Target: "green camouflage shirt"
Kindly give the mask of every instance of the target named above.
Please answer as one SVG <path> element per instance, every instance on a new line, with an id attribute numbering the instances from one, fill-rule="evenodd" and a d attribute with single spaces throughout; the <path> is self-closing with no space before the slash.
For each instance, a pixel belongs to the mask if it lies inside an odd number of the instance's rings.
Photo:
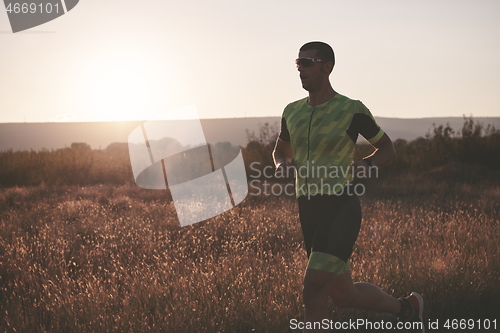
<path id="1" fill-rule="evenodd" d="M 351 99 L 340 94 L 336 94 L 332 99 L 318 106 L 310 106 L 305 98 L 289 104 L 283 112 L 281 128 L 279 139 L 285 142 L 290 142 L 293 154 L 293 163 L 296 170 L 296 193 L 297 197 L 308 194 L 335 194 L 341 192 L 345 184 L 353 180 L 351 169 L 355 146 L 359 133 L 373 145 L 385 134 L 376 123 L 371 113 L 361 101 Z"/>

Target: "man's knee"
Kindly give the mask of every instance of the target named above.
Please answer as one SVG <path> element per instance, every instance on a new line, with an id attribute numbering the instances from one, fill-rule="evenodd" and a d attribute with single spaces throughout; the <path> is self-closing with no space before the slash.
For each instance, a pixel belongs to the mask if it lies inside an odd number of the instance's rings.
<path id="1" fill-rule="evenodd" d="M 351 288 L 343 289 L 338 289 L 334 287 L 330 293 L 330 297 L 331 297 L 335 305 L 341 307 L 355 307 L 358 295 L 355 291 L 356 290 L 351 290 Z"/>
<path id="2" fill-rule="evenodd" d="M 323 302 L 328 299 L 329 293 L 337 276 L 334 273 L 308 268 L 305 275 L 304 279 L 303 296 L 303 301 L 305 305 L 313 304 L 319 302 Z"/>
<path id="3" fill-rule="evenodd" d="M 335 305 L 341 307 L 355 307 L 357 302 L 358 295 L 358 291 L 352 283 L 350 272 L 339 276 L 339 277 L 331 290 L 329 295 L 332 299 Z"/>

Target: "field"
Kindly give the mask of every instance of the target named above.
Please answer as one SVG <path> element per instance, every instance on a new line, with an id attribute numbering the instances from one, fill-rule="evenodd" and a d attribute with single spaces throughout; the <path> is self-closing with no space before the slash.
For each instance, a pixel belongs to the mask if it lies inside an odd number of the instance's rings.
<path id="1" fill-rule="evenodd" d="M 0 152 L 0 332 L 211 332 L 243 333 L 248 332 L 292 332 L 291 320 L 302 321 L 301 282 L 307 260 L 300 231 L 296 201 L 293 197 L 251 193 L 238 207 L 209 220 L 180 228 L 169 192 L 141 189 L 135 185 L 126 144 L 115 143 L 102 150 L 92 150 L 86 143 L 73 143 L 70 148 L 48 151 Z M 397 139 L 394 143 L 398 154 L 395 160 L 381 170 L 379 177 L 365 181 L 367 192 L 361 198 L 364 213 L 361 232 L 352 257 L 353 280 L 374 283 L 397 298 L 416 291 L 424 295 L 426 324 L 438 321 L 439 325 L 433 332 L 452 332 L 461 327 L 472 333 L 489 323 L 490 331 L 500 324 L 500 166 L 500 132 L 465 118 L 463 129 L 456 131 L 444 125 L 436 126 L 426 137 L 409 142 Z M 277 134 L 265 123 L 258 136 L 251 133 L 247 146 L 242 149 L 250 181 L 272 164 L 271 154 Z M 394 320 L 390 315 L 335 307 L 331 304 L 331 319 L 336 323 L 359 319 L 377 322 Z M 354 160 L 368 155 L 373 149 L 367 145 L 358 145 Z M 261 171 L 248 166 L 257 161 Z"/>
<path id="2" fill-rule="evenodd" d="M 134 185 L 52 186 L 0 189 L 0 332 L 290 332 L 290 319 L 302 320 L 301 281 L 306 263 L 295 200 L 291 197 L 251 196 L 234 209 L 207 221 L 183 228 L 179 227 L 172 203 L 163 191 L 143 190 Z M 443 323 L 448 319 L 485 319 L 500 321 L 500 255 L 498 249 L 500 238 L 500 186 L 486 182 L 479 184 L 444 182 L 436 183 L 430 179 L 405 177 L 391 181 L 367 183 L 368 192 L 361 198 L 364 212 L 362 229 L 353 257 L 353 276 L 355 280 L 374 283 L 397 298 L 413 291 L 421 292 L 426 300 L 425 317 Z M 380 321 L 385 315 L 356 310 L 335 308 L 332 304 L 332 320 L 339 321 L 361 318 Z"/>

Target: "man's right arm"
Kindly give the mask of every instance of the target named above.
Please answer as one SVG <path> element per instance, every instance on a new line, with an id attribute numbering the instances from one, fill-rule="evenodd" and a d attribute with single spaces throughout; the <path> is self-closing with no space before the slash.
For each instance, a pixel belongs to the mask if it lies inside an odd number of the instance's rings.
<path id="1" fill-rule="evenodd" d="M 281 177 L 287 169 L 292 164 L 293 156 L 290 140 L 290 135 L 284 115 L 281 119 L 281 129 L 276 142 L 275 147 L 273 151 L 273 158 L 276 169 L 274 174 L 278 177 Z"/>
<path id="2" fill-rule="evenodd" d="M 293 156 L 290 142 L 285 142 L 278 138 L 273 152 L 273 158 L 276 168 L 275 174 L 285 174 L 286 168 L 291 165 L 291 160 L 292 162 Z"/>

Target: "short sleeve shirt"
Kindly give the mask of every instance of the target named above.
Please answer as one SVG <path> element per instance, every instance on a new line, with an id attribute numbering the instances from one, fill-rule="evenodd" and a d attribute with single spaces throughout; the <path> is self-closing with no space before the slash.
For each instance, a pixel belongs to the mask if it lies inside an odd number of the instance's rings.
<path id="1" fill-rule="evenodd" d="M 383 135 L 384 131 L 379 127 L 368 108 L 359 100 L 354 100 L 337 93 L 332 99 L 318 106 L 310 106 L 305 98 L 289 104 L 283 112 L 281 128 L 279 139 L 285 142 L 291 143 L 294 167 L 296 168 L 296 191 L 297 197 L 308 194 L 336 194 L 342 191 L 347 182 L 352 181 L 352 165 L 355 146 L 359 133 L 372 144 L 376 143 Z"/>

